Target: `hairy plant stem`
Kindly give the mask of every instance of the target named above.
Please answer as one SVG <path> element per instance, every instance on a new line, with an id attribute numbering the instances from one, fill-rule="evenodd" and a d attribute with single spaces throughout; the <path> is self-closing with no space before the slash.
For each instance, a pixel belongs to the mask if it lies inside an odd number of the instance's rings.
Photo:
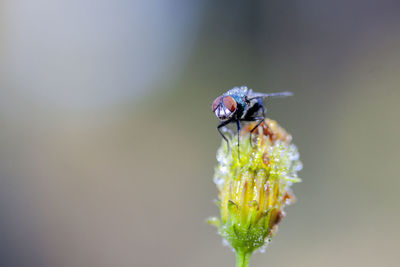
<path id="1" fill-rule="evenodd" d="M 248 267 L 249 265 L 250 255 L 251 257 L 252 252 L 246 251 L 240 251 L 240 250 L 236 252 L 236 267 Z"/>

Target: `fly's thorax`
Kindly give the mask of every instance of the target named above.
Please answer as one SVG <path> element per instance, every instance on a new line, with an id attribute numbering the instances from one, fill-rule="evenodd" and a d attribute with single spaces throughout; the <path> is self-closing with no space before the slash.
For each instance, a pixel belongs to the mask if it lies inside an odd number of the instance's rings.
<path id="1" fill-rule="evenodd" d="M 263 112 L 262 111 L 263 109 L 265 114 L 266 112 L 266 108 L 263 104 L 261 99 L 255 99 L 248 101 L 244 107 L 243 114 L 242 112 L 242 117 L 243 119 L 247 118 L 248 119 L 253 118 L 259 116 L 263 116 Z"/>

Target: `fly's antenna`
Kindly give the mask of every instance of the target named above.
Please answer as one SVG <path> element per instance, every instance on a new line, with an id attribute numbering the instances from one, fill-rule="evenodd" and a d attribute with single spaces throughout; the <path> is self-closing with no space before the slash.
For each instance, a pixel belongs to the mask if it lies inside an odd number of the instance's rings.
<path id="1" fill-rule="evenodd" d="M 267 93 L 269 94 L 259 93 L 252 93 L 248 98 L 249 100 L 259 98 L 277 97 L 282 97 L 293 96 L 293 93 L 288 91 L 283 91 L 285 92 Z"/>

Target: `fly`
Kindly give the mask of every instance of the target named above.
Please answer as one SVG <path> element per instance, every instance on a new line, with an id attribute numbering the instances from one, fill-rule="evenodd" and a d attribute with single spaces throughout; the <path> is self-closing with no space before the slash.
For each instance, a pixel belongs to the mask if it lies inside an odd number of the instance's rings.
<path id="1" fill-rule="evenodd" d="M 215 99 L 212 105 L 212 110 L 220 121 L 220 123 L 217 127 L 218 132 L 227 143 L 229 149 L 229 142 L 228 140 L 221 130 L 221 128 L 231 123 L 236 123 L 238 134 L 238 156 L 239 154 L 239 134 L 241 127 L 241 122 L 248 122 L 257 121 L 256 125 L 250 130 L 250 143 L 251 141 L 251 135 L 254 131 L 265 119 L 266 107 L 264 106 L 263 99 L 270 97 L 284 97 L 294 95 L 290 92 L 264 93 L 253 92 L 252 89 L 248 89 L 245 85 L 241 87 L 234 87 Z"/>

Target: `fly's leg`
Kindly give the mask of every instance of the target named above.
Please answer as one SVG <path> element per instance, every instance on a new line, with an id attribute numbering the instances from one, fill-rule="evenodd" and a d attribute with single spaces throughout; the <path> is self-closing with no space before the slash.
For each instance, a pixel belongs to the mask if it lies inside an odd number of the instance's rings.
<path id="1" fill-rule="evenodd" d="M 252 134 L 265 119 L 265 110 L 264 106 L 260 106 L 260 108 L 262 112 L 262 116 L 260 116 L 252 118 L 253 121 L 257 121 L 257 123 L 250 131 L 250 144 L 252 147 Z"/>
<path id="2" fill-rule="evenodd" d="M 232 121 L 223 121 L 225 122 L 221 122 L 217 127 L 217 129 L 219 133 L 226 142 L 228 147 L 228 153 L 230 150 L 230 145 L 228 140 L 221 130 L 221 128 L 225 126 L 231 122 Z"/>
<path id="3" fill-rule="evenodd" d="M 220 129 L 225 133 L 229 133 L 232 137 L 235 135 L 234 133 L 231 129 L 227 127 L 224 127 Z"/>
<path id="4" fill-rule="evenodd" d="M 255 127 L 252 128 L 250 132 L 250 144 L 252 147 L 252 134 L 264 120 L 266 118 L 262 117 L 257 117 L 253 119 L 258 122 L 257 123 L 255 126 Z"/>
<path id="5" fill-rule="evenodd" d="M 240 160 L 240 135 L 241 125 L 239 120 L 236 121 L 237 125 L 237 140 L 238 138 L 237 143 L 238 141 L 237 145 L 238 159 Z"/>

